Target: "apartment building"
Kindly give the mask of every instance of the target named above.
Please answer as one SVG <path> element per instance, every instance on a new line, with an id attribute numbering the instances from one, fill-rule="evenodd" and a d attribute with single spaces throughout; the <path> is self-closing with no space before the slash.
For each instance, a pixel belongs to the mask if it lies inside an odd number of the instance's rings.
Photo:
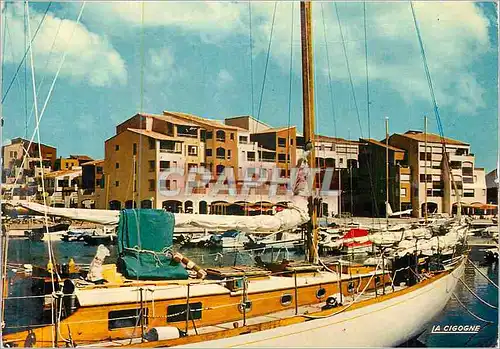
<path id="1" fill-rule="evenodd" d="M 205 143 L 201 141 L 203 134 L 201 127 L 195 123 L 167 114 L 159 115 L 139 113 L 133 116 L 116 127 L 116 135 L 105 141 L 104 179 L 105 195 L 108 199 L 104 201 L 110 209 L 130 208 L 134 207 L 149 208 L 156 208 L 167 207 L 171 198 L 162 194 L 167 191 L 173 191 L 184 187 L 185 179 L 192 168 L 197 168 L 204 165 Z M 180 207 L 168 207 L 175 211 L 179 211 Z M 170 174 L 175 170 L 177 174 Z"/>
<path id="2" fill-rule="evenodd" d="M 81 186 L 79 192 L 79 197 L 78 199 L 79 207 L 89 208 L 106 207 L 105 201 L 104 178 L 104 159 L 100 159 L 102 160 L 87 161 L 81 166 L 82 170 L 82 175 Z"/>
<path id="3" fill-rule="evenodd" d="M 389 190 L 389 202 L 393 211 L 405 210 L 411 207 L 411 195 L 410 169 L 407 164 L 407 155 L 405 150 L 390 145 L 386 146 L 385 141 L 382 142 L 374 139 L 359 139 L 359 168 L 354 168 L 350 177 L 344 176 L 343 183 L 347 189 L 343 199 L 344 206 L 349 208 L 353 214 L 361 216 L 384 217 L 386 212 L 387 187 Z M 386 173 L 386 164 L 388 161 L 389 177 Z"/>
<path id="4" fill-rule="evenodd" d="M 225 124 L 219 121 L 201 117 L 190 114 L 177 112 L 165 111 L 162 114 L 180 123 L 189 123 L 200 129 L 200 136 L 197 143 L 204 143 L 204 154 L 200 154 L 200 158 L 204 158 L 203 165 L 208 168 L 214 178 L 223 173 L 226 168 L 238 169 L 238 130 L 244 130 L 238 127 Z M 237 180 L 238 175 L 236 170 L 234 174 Z"/>
<path id="5" fill-rule="evenodd" d="M 43 195 L 46 196 L 47 205 L 57 207 L 78 207 L 78 193 L 81 186 L 82 174 L 82 168 L 76 166 L 71 169 L 65 170 L 54 171 L 44 175 L 44 188 L 40 184 L 39 189 L 38 201 L 43 203 Z M 41 190 L 45 189 L 45 193 Z"/>
<path id="6" fill-rule="evenodd" d="M 18 183 L 25 183 L 31 179 L 41 175 L 42 171 L 46 173 L 50 172 L 54 167 L 57 154 L 57 148 L 43 144 L 40 145 L 40 153 L 38 143 L 33 142 L 30 146 L 30 141 L 22 138 L 13 138 L 10 144 L 2 147 L 3 162 L 2 165 L 4 183 L 13 183 L 17 175 L 18 177 Z M 40 158 L 42 161 L 42 167 L 40 167 Z M 26 158 L 23 165 L 24 156 Z"/>
<path id="7" fill-rule="evenodd" d="M 443 213 L 452 214 L 456 212 L 458 200 L 451 182 L 455 182 L 460 195 L 461 206 L 481 205 L 486 203 L 486 186 L 484 169 L 475 168 L 475 155 L 471 153 L 469 144 L 449 138 L 442 139 L 439 135 L 410 130 L 402 134 L 392 134 L 389 139 L 390 145 L 403 149 L 407 152 L 410 175 L 412 186 L 411 191 L 411 205 L 413 209 L 413 217 L 423 217 L 425 210 L 425 200 L 427 196 L 427 212 Z M 443 140 L 445 145 L 451 171 L 451 176 L 444 154 Z M 427 139 L 427 149 L 424 145 Z"/>

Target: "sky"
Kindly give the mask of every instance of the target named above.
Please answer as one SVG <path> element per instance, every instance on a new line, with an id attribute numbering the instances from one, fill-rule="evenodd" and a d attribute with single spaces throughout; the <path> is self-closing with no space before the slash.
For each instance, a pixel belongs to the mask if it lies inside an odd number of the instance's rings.
<path id="1" fill-rule="evenodd" d="M 98 159 L 104 157 L 104 141 L 115 134 L 115 126 L 138 112 L 160 113 L 164 110 L 179 111 L 219 120 L 236 115 L 249 115 L 274 126 L 296 125 L 302 130 L 302 94 L 299 2 L 218 2 L 87 2 L 83 8 L 81 2 L 51 3 L 42 23 L 49 2 L 30 2 L 27 11 L 22 2 L 2 3 L 3 48 L 2 87 L 4 125 L 3 144 L 18 136 L 30 139 L 35 129 L 35 122 L 32 66 L 34 71 L 41 142 L 58 147 L 58 155 L 86 154 Z M 384 118 L 389 117 L 389 133 L 402 133 L 409 129 L 423 130 L 424 115 L 428 116 L 428 132 L 439 132 L 411 9 L 409 2 L 319 2 L 313 4 L 313 31 L 316 131 L 320 134 L 354 139 L 370 137 L 380 139 L 385 137 Z M 476 167 L 483 167 L 488 171 L 496 168 L 498 143 L 498 70 L 497 9 L 495 3 L 450 2 L 413 2 L 415 14 L 420 31 L 442 125 L 445 136 L 468 142 L 476 158 Z M 38 26 L 39 30 L 32 42 L 33 59 L 29 53 L 15 80 L 15 73 L 29 44 L 29 32 L 33 36 Z M 12 86 L 6 96 L 6 90 L 12 80 Z"/>

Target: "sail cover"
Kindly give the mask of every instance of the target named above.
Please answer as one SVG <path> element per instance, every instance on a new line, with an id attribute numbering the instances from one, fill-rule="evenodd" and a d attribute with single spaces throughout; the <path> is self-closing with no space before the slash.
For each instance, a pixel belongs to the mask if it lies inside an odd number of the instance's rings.
<path id="1" fill-rule="evenodd" d="M 150 280 L 159 279 L 165 280 L 172 279 L 188 279 L 188 274 L 184 267 L 179 263 L 174 261 L 169 251 L 173 243 L 173 230 L 175 222 L 174 215 L 163 210 L 147 209 L 129 209 L 120 211 L 120 216 L 117 241 L 119 255 L 117 265 L 119 271 L 126 277 L 130 279 L 146 279 Z"/>
<path id="2" fill-rule="evenodd" d="M 287 208 L 273 215 L 243 216 L 192 214 L 175 213 L 175 227 L 195 227 L 215 231 L 238 230 L 250 233 L 255 233 L 276 232 L 293 229 L 309 221 L 309 216 L 307 208 L 307 200 L 301 197 L 295 196 Z M 120 217 L 120 211 L 114 210 L 86 209 L 64 208 L 55 208 L 46 206 L 31 202 L 21 202 L 19 205 L 37 212 L 46 213 L 51 216 L 56 216 L 108 225 L 115 225 L 119 223 Z"/>

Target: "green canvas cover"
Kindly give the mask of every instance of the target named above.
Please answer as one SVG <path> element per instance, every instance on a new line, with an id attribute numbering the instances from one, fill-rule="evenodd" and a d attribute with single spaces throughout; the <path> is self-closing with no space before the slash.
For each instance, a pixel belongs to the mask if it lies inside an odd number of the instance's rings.
<path id="1" fill-rule="evenodd" d="M 118 270 L 126 277 L 131 279 L 148 280 L 159 280 L 188 279 L 188 274 L 184 267 L 170 258 L 170 256 L 165 254 L 166 250 L 172 247 L 173 241 L 173 233 L 175 222 L 175 218 L 173 214 L 163 210 L 147 209 L 127 209 L 121 211 L 120 216 L 117 238 L 118 242 L 118 251 L 119 255 L 117 265 Z"/>

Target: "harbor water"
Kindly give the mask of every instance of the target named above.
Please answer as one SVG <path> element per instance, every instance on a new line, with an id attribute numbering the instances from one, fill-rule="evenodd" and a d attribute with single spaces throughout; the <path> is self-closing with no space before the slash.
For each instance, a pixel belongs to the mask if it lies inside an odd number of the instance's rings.
<path id="1" fill-rule="evenodd" d="M 475 297 L 466 287 L 459 283 L 455 293 L 459 300 L 451 299 L 442 313 L 430 324 L 428 329 L 416 340 L 402 345 L 409 347 L 492 347 L 497 345 L 498 335 L 498 310 L 487 306 Z M 174 248 L 189 257 L 195 262 L 202 266 L 223 266 L 239 264 L 253 265 L 255 256 L 261 253 L 263 261 L 288 259 L 293 260 L 302 260 L 304 256 L 287 250 L 259 251 L 231 251 L 213 250 L 198 248 L 184 248 L 175 245 Z M 41 300 L 30 298 L 31 290 L 31 281 L 27 279 L 17 279 L 11 283 L 5 311 L 6 333 L 23 329 L 37 321 L 37 314 L 33 311 Z M 35 242 L 19 239 L 9 241 L 8 262 L 14 264 L 29 264 L 46 267 L 48 258 L 48 242 Z M 69 259 L 73 258 L 77 264 L 87 264 L 91 262 L 96 252 L 97 246 L 88 246 L 82 243 L 57 241 L 52 243 L 54 256 L 59 263 L 68 263 Z M 491 305 L 498 306 L 498 289 L 493 285 L 473 267 L 468 265 L 465 271 L 464 281 L 474 292 L 479 297 Z M 479 332 L 474 334 L 466 333 L 462 334 L 452 333 L 432 333 L 432 327 L 438 325 L 442 328 L 447 325 L 459 325 L 480 326 Z M 479 270 L 497 283 L 498 277 L 498 264 L 487 266 L 479 266 Z M 470 259 L 478 266 L 482 260 L 484 254 L 480 248 L 474 247 L 471 252 Z M 110 263 L 116 259 L 116 246 L 108 246 L 112 255 L 106 260 Z M 401 316 L 410 316 L 413 314 L 401 314 Z M 467 311 L 459 302 L 466 306 Z"/>

